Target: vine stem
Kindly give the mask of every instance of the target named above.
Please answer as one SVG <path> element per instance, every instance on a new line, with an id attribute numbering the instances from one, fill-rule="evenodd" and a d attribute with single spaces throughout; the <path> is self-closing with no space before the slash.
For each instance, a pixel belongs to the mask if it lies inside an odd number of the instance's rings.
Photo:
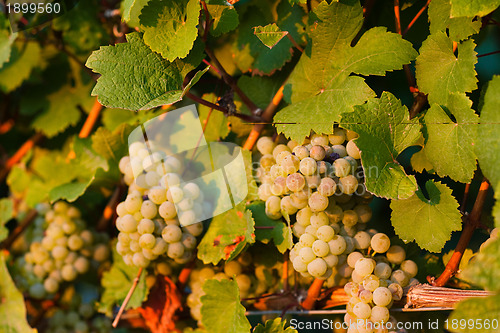
<path id="1" fill-rule="evenodd" d="M 108 222 L 113 216 L 116 210 L 116 206 L 118 205 L 120 197 L 124 190 L 124 186 L 120 181 L 120 185 L 117 186 L 114 191 L 109 201 L 104 209 L 103 213 L 96 227 L 97 231 L 103 231 L 106 229 Z"/>
<path id="2" fill-rule="evenodd" d="M 463 214 L 465 213 L 466 205 L 468 197 L 468 196 L 470 189 L 470 183 L 467 183 L 464 190 L 464 196 L 463 196 L 460 208 L 460 212 Z"/>
<path id="3" fill-rule="evenodd" d="M 425 4 L 415 16 L 402 33 L 402 36 L 404 36 L 409 30 L 417 20 L 423 13 L 428 6 L 431 0 L 427 0 L 426 4 Z"/>
<path id="4" fill-rule="evenodd" d="M 98 118 L 103 107 L 96 97 L 96 99 L 89 114 L 88 115 L 86 120 L 80 131 L 79 136 L 79 138 L 87 138 L 90 134 Z"/>
<path id="5" fill-rule="evenodd" d="M 17 151 L 12 157 L 8 159 L 3 169 L 0 173 L 0 183 L 6 177 L 12 167 L 18 163 L 40 140 L 45 136 L 38 132 L 28 139 Z"/>
<path id="6" fill-rule="evenodd" d="M 116 328 L 124 311 L 134 292 L 140 279 L 140 277 L 143 271 L 143 268 L 141 267 L 138 272 L 137 275 L 133 281 L 132 285 L 121 306 L 117 315 L 114 320 L 112 324 L 113 327 Z"/>
<path id="7" fill-rule="evenodd" d="M 10 234 L 8 238 L 1 244 L 0 248 L 3 249 L 9 249 L 17 238 L 19 237 L 34 220 L 38 214 L 37 210 L 35 209 L 31 209 L 27 214 L 23 220 L 18 225 Z"/>
<path id="8" fill-rule="evenodd" d="M 314 306 L 315 303 L 318 298 L 319 294 L 320 296 L 321 289 L 325 281 L 320 279 L 315 279 L 309 288 L 308 291 L 306 299 L 301 303 L 302 308 L 306 310 L 311 310 Z"/>
<path id="9" fill-rule="evenodd" d="M 449 280 L 458 270 L 463 254 L 471 239 L 476 228 L 480 227 L 480 218 L 482 210 L 487 194 L 489 187 L 489 182 L 485 177 L 481 184 L 480 188 L 470 215 L 464 217 L 464 227 L 459 240 L 458 244 L 444 270 L 440 276 L 436 279 L 428 277 L 429 282 L 434 286 L 443 287 Z"/>
<path id="10" fill-rule="evenodd" d="M 254 125 L 244 145 L 243 144 L 243 149 L 252 150 L 253 147 L 265 126 L 266 122 L 270 122 L 277 108 L 283 97 L 283 91 L 285 82 L 278 90 L 274 96 L 272 100 L 268 105 L 261 116 L 265 123 L 258 123 Z"/>

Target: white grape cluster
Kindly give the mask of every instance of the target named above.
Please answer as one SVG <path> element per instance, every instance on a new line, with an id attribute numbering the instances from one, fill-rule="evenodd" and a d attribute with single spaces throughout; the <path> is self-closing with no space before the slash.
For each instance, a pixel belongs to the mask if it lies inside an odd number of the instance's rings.
<path id="1" fill-rule="evenodd" d="M 57 309 L 48 320 L 48 327 L 46 331 L 48 333 L 108 333 L 112 331 L 111 320 L 103 315 L 98 315 L 92 305 L 88 303 L 83 303 L 78 306 L 74 306 L 69 309 Z"/>
<path id="2" fill-rule="evenodd" d="M 357 241 L 358 230 L 364 229 L 372 214 L 371 209 L 367 204 L 372 196 L 366 192 L 362 183 L 363 172 L 357 172 L 359 163 L 360 153 L 354 141 L 356 133 L 335 127 L 333 135 L 322 135 L 314 134 L 302 145 L 290 140 L 287 145 L 281 144 L 276 145 L 270 137 L 261 137 L 257 143 L 257 148 L 262 155 L 257 175 L 260 182 L 259 197 L 266 202 L 266 215 L 273 219 L 279 219 L 284 215 L 295 216 L 296 222 L 293 226 L 293 234 L 300 239 L 294 246 L 290 254 L 293 266 L 302 276 L 333 280 L 341 274 L 344 279 L 350 276 L 343 267 L 336 269 L 337 266 L 345 265 L 345 257 L 358 246 Z"/>
<path id="3" fill-rule="evenodd" d="M 119 231 L 118 240 L 116 247 L 117 251 L 123 258 L 126 264 L 141 267 L 147 267 L 150 262 L 165 255 L 179 263 L 185 263 L 192 259 L 197 243 L 196 237 L 200 235 L 203 231 L 202 221 L 204 216 L 208 216 L 211 209 L 210 204 L 204 201 L 203 193 L 195 182 L 184 182 L 180 174 L 182 167 L 181 160 L 173 156 L 166 156 L 162 151 L 155 151 L 151 144 L 146 145 L 140 142 L 135 142 L 129 146 L 130 156 L 123 157 L 119 163 L 119 167 L 129 188 L 126 200 L 118 204 L 116 226 Z"/>
<path id="4" fill-rule="evenodd" d="M 18 266 L 22 266 L 22 270 L 26 278 L 25 287 L 29 288 L 29 292 L 32 297 L 40 299 L 47 295 L 56 293 L 62 283 L 75 280 L 78 275 L 86 273 L 91 266 L 92 260 L 100 264 L 109 258 L 109 249 L 105 243 L 107 239 L 105 235 L 97 235 L 86 229 L 79 210 L 75 207 L 59 200 L 51 207 L 47 204 L 41 204 L 37 206 L 39 214 L 35 222 L 35 228 L 40 230 L 32 233 L 37 236 L 30 245 L 29 250 L 24 256 L 19 258 Z"/>
<path id="5" fill-rule="evenodd" d="M 488 246 L 490 244 L 498 239 L 500 235 L 499 236 L 499 232 L 500 228 L 494 228 L 490 233 L 490 237 L 484 242 L 481 245 L 479 251 L 480 252 L 484 251 L 484 248 Z"/>
<path id="6" fill-rule="evenodd" d="M 391 245 L 387 235 L 373 231 L 370 241 L 370 250 L 381 255 L 370 256 L 364 251 L 354 251 L 346 258 L 351 271 L 352 282 L 347 283 L 344 287 L 346 294 L 351 297 L 346 307 L 347 312 L 344 319 L 349 326 L 348 332 L 352 333 L 357 332 L 388 332 L 388 324 L 390 318 L 389 309 L 395 301 L 401 300 L 403 296 L 403 288 L 420 283 L 415 278 L 418 271 L 417 264 L 411 260 L 407 260 L 405 250 L 397 245 Z"/>

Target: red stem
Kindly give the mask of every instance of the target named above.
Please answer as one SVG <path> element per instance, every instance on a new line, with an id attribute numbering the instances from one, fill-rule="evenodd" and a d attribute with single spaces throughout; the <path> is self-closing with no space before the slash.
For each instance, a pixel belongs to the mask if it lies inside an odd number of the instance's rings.
<path id="1" fill-rule="evenodd" d="M 417 20 L 423 13 L 428 6 L 431 0 L 427 0 L 426 4 L 425 4 L 415 16 L 402 33 L 402 36 L 404 36 Z"/>

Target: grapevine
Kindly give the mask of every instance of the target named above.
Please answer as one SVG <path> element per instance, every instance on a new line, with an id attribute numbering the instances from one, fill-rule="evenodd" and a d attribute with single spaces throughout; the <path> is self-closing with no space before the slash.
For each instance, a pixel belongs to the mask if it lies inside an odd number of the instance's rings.
<path id="1" fill-rule="evenodd" d="M 4 4 L 0 21 L 0 333 L 223 332 L 386 332 L 443 331 L 457 333 L 495 333 L 500 327 L 500 159 L 499 124 L 500 90 L 498 38 L 500 17 L 499 0 L 343 0 L 335 1 L 277 0 L 263 1 L 179 0 L 88 0 L 43 4 Z"/>

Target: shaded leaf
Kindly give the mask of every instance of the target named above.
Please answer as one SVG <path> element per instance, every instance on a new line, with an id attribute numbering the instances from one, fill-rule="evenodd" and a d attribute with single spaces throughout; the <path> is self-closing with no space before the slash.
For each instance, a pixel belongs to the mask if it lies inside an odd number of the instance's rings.
<path id="1" fill-rule="evenodd" d="M 2 198 L 4 199 L 0 199 L 0 242 L 1 242 L 6 238 L 7 238 L 9 232 L 5 225 L 13 216 L 14 215 L 13 208 L 13 203 L 12 199 L 6 198 Z"/>
<path id="2" fill-rule="evenodd" d="M 364 169 L 366 189 L 377 196 L 394 199 L 405 199 L 411 197 L 417 189 L 417 185 L 414 176 L 406 174 L 403 168 L 397 161 L 398 155 L 406 148 L 416 143 L 420 136 L 420 125 L 417 119 L 409 120 L 409 114 L 407 108 L 391 93 L 383 92 L 380 98 L 369 99 L 366 104 L 355 107 L 355 112 L 342 113 L 341 126 L 360 134 L 355 141 L 361 153 L 361 162 Z"/>
<path id="3" fill-rule="evenodd" d="M 211 18 L 213 22 L 210 28 L 210 33 L 214 36 L 219 36 L 230 31 L 235 29 L 239 23 L 239 17 L 237 12 L 234 7 L 227 2 L 223 0 L 209 0 L 207 4 L 207 8 Z"/>
<path id="4" fill-rule="evenodd" d="M 13 44 L 11 51 L 9 61 L 5 63 L 0 69 L 0 90 L 7 93 L 17 88 L 27 79 L 28 79 L 33 69 L 39 64 L 41 51 L 39 44 L 35 42 L 22 43 L 18 42 Z"/>
<path id="5" fill-rule="evenodd" d="M 445 244 L 450 238 L 453 231 L 461 230 L 462 226 L 461 214 L 458 209 L 459 205 L 453 196 L 451 190 L 445 185 L 441 183 L 430 180 L 426 182 L 426 189 L 429 200 L 425 196 L 420 188 L 410 199 L 398 200 L 392 200 L 390 206 L 392 210 L 391 221 L 397 235 L 406 243 L 410 242 L 414 240 L 419 246 L 432 252 L 440 252 Z"/>
<path id="6" fill-rule="evenodd" d="M 290 327 L 289 327 L 285 329 L 286 322 L 286 318 L 284 321 L 280 318 L 275 318 L 277 319 L 270 319 L 266 321 L 264 325 L 260 323 L 254 328 L 253 333 L 297 333 L 298 331 Z"/>
<path id="7" fill-rule="evenodd" d="M 465 279 L 489 291 L 500 292 L 500 240 L 498 237 L 485 247 L 477 254 L 475 258 L 463 272 L 462 275 Z"/>
<path id="8" fill-rule="evenodd" d="M 452 41 L 460 41 L 467 38 L 472 35 L 478 33 L 481 27 L 481 20 L 474 20 L 474 16 L 468 17 L 459 17 L 451 18 L 451 5 L 450 0 L 434 0 L 430 2 L 428 9 L 428 13 L 430 24 L 430 31 L 432 35 L 438 31 L 447 32 Z"/>
<path id="9" fill-rule="evenodd" d="M 470 17 L 479 16 L 484 16 L 489 13 L 496 9 L 500 4 L 500 0 L 451 0 L 451 13 L 452 17 L 457 17 L 466 16 Z"/>
<path id="10" fill-rule="evenodd" d="M 468 299 L 459 303 L 448 319 L 448 330 L 452 332 L 461 333 L 475 333 L 479 332 L 484 333 L 498 333 L 498 326 L 492 323 L 498 322 L 498 318 L 500 318 L 500 295 L 496 295 L 483 298 L 474 298 Z M 465 326 L 455 325 L 451 323 L 469 322 L 469 319 L 475 323 L 481 323 L 481 328 L 477 325 L 466 325 Z M 491 324 L 486 327 L 483 323 L 487 323 Z"/>

